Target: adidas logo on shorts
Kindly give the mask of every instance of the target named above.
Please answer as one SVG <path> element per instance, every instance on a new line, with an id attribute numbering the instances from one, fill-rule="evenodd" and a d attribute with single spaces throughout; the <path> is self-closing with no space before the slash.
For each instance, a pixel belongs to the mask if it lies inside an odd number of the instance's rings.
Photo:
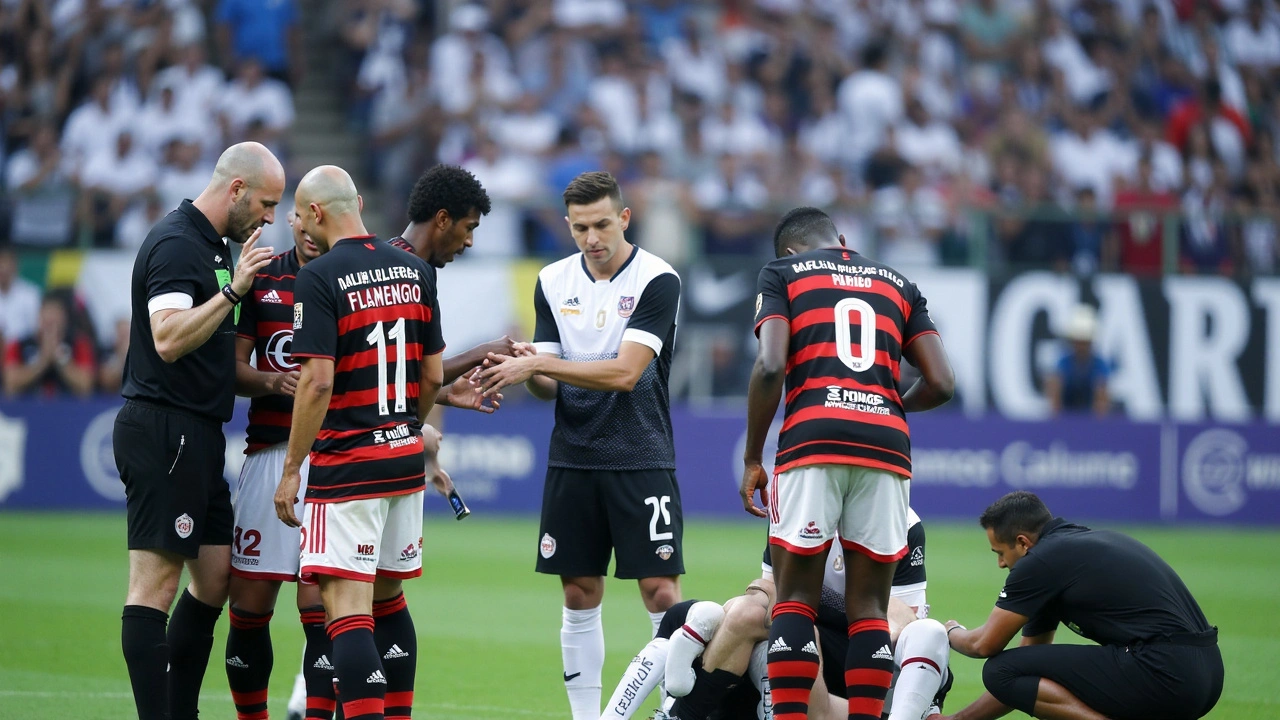
<path id="1" fill-rule="evenodd" d="M 872 659 L 887 660 L 893 661 L 893 654 L 888 644 L 883 646 L 872 655 Z"/>
<path id="2" fill-rule="evenodd" d="M 226 659 L 226 665 L 232 667 L 243 669 L 249 668 L 249 665 L 237 656 L 235 656 Z"/>
<path id="3" fill-rule="evenodd" d="M 403 651 L 397 644 L 394 644 L 383 657 L 384 660 L 394 659 L 408 657 L 408 653 Z"/>
<path id="4" fill-rule="evenodd" d="M 792 651 L 791 647 L 785 643 L 784 639 L 780 637 L 771 645 L 768 652 L 770 653 Z"/>
<path id="5" fill-rule="evenodd" d="M 314 669 L 328 670 L 331 671 L 334 669 L 327 657 L 327 655 L 322 655 L 313 665 Z"/>
<path id="6" fill-rule="evenodd" d="M 381 670 L 375 670 L 366 680 L 366 684 L 387 684 L 386 679 Z"/>
<path id="7" fill-rule="evenodd" d="M 815 642 L 811 640 L 806 645 L 802 647 L 802 652 L 807 652 L 815 655 L 819 654 Z"/>

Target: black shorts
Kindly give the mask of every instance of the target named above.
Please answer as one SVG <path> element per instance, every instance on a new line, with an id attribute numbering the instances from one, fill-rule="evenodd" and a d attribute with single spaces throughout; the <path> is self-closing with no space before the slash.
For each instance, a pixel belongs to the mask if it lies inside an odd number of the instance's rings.
<path id="1" fill-rule="evenodd" d="M 113 447 L 116 463 L 127 496 L 128 548 L 170 551 L 189 558 L 197 557 L 201 545 L 231 545 L 233 529 L 233 515 L 229 487 L 223 476 L 225 437 L 219 422 L 160 406 L 131 400 L 118 413 L 114 424 Z"/>
<path id="2" fill-rule="evenodd" d="M 716 709 L 708 716 L 707 720 L 742 720 L 756 717 L 761 696 L 752 683 L 745 679 L 732 689 L 720 702 Z M 668 639 L 685 623 L 689 610 L 699 600 L 689 599 L 672 606 L 665 613 L 655 637 Z M 693 663 L 695 678 L 694 689 L 708 674 L 702 667 L 700 656 Z M 688 720 L 704 720 L 695 717 Z M 685 715 L 676 714 L 683 720 Z M 681 704 L 677 701 L 677 709 Z"/>
<path id="3" fill-rule="evenodd" d="M 548 468 L 543 495 L 539 539 L 538 572 L 566 577 L 595 577 L 607 574 L 611 552 L 616 556 L 615 578 L 634 579 L 684 574 L 682 547 L 683 520 L 679 490 L 673 470 L 612 471 L 557 468 Z"/>
<path id="4" fill-rule="evenodd" d="M 1214 707 L 1222 691 L 1224 671 L 1220 652 L 1216 644 L 1205 646 L 1155 644 L 1138 647 L 1082 645 L 1041 645 L 1015 648 L 999 653 L 984 664 L 983 679 L 987 690 L 1003 703 L 1029 714 L 1033 711 L 1040 678 L 1046 678 L 1058 683 L 1095 711 L 1115 720 L 1193 720 L 1203 717 Z"/>

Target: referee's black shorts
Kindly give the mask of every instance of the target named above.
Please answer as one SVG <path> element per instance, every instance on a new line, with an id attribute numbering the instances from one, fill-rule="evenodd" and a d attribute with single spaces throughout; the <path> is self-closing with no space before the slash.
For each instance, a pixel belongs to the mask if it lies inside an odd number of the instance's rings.
<path id="1" fill-rule="evenodd" d="M 538 572 L 566 577 L 597 577 L 607 574 L 611 554 L 615 555 L 615 577 L 626 580 L 684 574 L 682 547 L 683 522 L 680 495 L 674 471 L 665 469 L 622 471 L 549 467 L 545 481 L 539 534 Z"/>
<path id="2" fill-rule="evenodd" d="M 233 531 L 233 514 L 228 483 L 223 478 L 225 439 L 221 424 L 216 421 L 155 404 L 129 399 L 118 413 L 114 424 L 113 447 L 116 463 L 127 496 L 128 549 L 166 550 L 189 558 L 197 558 L 200 545 L 230 545 Z"/>
<path id="3" fill-rule="evenodd" d="M 1033 711 L 1041 678 L 1047 678 L 1061 685 L 1092 709 L 1113 720 L 1195 720 L 1205 716 L 1217 703 L 1223 687 L 1224 669 L 1214 630 L 1184 644 L 1161 643 L 1132 646 L 1060 645 L 1036 645 L 1005 650 L 987 661 L 982 672 L 986 690 L 1002 703 L 1030 715 Z"/>

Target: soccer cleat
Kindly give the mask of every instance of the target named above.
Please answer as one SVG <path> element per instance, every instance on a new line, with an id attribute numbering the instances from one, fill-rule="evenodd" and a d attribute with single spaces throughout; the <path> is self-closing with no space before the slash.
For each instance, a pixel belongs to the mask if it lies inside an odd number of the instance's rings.
<path id="1" fill-rule="evenodd" d="M 287 705 L 287 712 L 288 720 L 303 720 L 306 710 L 306 700 L 307 700 L 305 679 L 303 673 L 298 673 L 295 678 L 293 689 Z"/>
<path id="2" fill-rule="evenodd" d="M 720 604 L 709 601 L 700 601 L 690 606 L 684 625 L 673 634 L 668 645 L 668 656 L 664 675 L 666 692 L 673 697 L 684 697 L 692 690 L 696 677 L 692 665 L 694 660 L 701 655 L 724 619 L 724 610 Z"/>

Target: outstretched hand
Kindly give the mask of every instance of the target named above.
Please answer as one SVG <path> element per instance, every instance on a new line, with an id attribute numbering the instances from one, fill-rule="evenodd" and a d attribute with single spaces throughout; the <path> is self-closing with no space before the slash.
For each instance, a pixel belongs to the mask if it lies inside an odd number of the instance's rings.
<path id="1" fill-rule="evenodd" d="M 748 513 L 758 517 L 764 518 L 768 516 L 765 510 L 755 504 L 755 492 L 760 491 L 761 506 L 768 508 L 768 475 L 762 466 L 755 462 L 749 462 L 745 465 L 743 477 L 740 488 L 740 494 L 744 508 Z"/>
<path id="2" fill-rule="evenodd" d="M 472 371 L 460 377 L 451 384 L 446 397 L 449 405 L 458 408 L 475 410 L 482 413 L 491 414 L 500 408 L 504 396 L 500 393 L 487 397 L 477 383 L 481 368 L 478 367 Z"/>
<path id="3" fill-rule="evenodd" d="M 511 357 L 495 355 L 491 354 L 478 371 L 478 381 L 481 390 L 486 397 L 492 397 L 498 394 L 502 388 L 523 383 L 536 374 L 538 360 L 536 355 L 531 356 Z"/>

